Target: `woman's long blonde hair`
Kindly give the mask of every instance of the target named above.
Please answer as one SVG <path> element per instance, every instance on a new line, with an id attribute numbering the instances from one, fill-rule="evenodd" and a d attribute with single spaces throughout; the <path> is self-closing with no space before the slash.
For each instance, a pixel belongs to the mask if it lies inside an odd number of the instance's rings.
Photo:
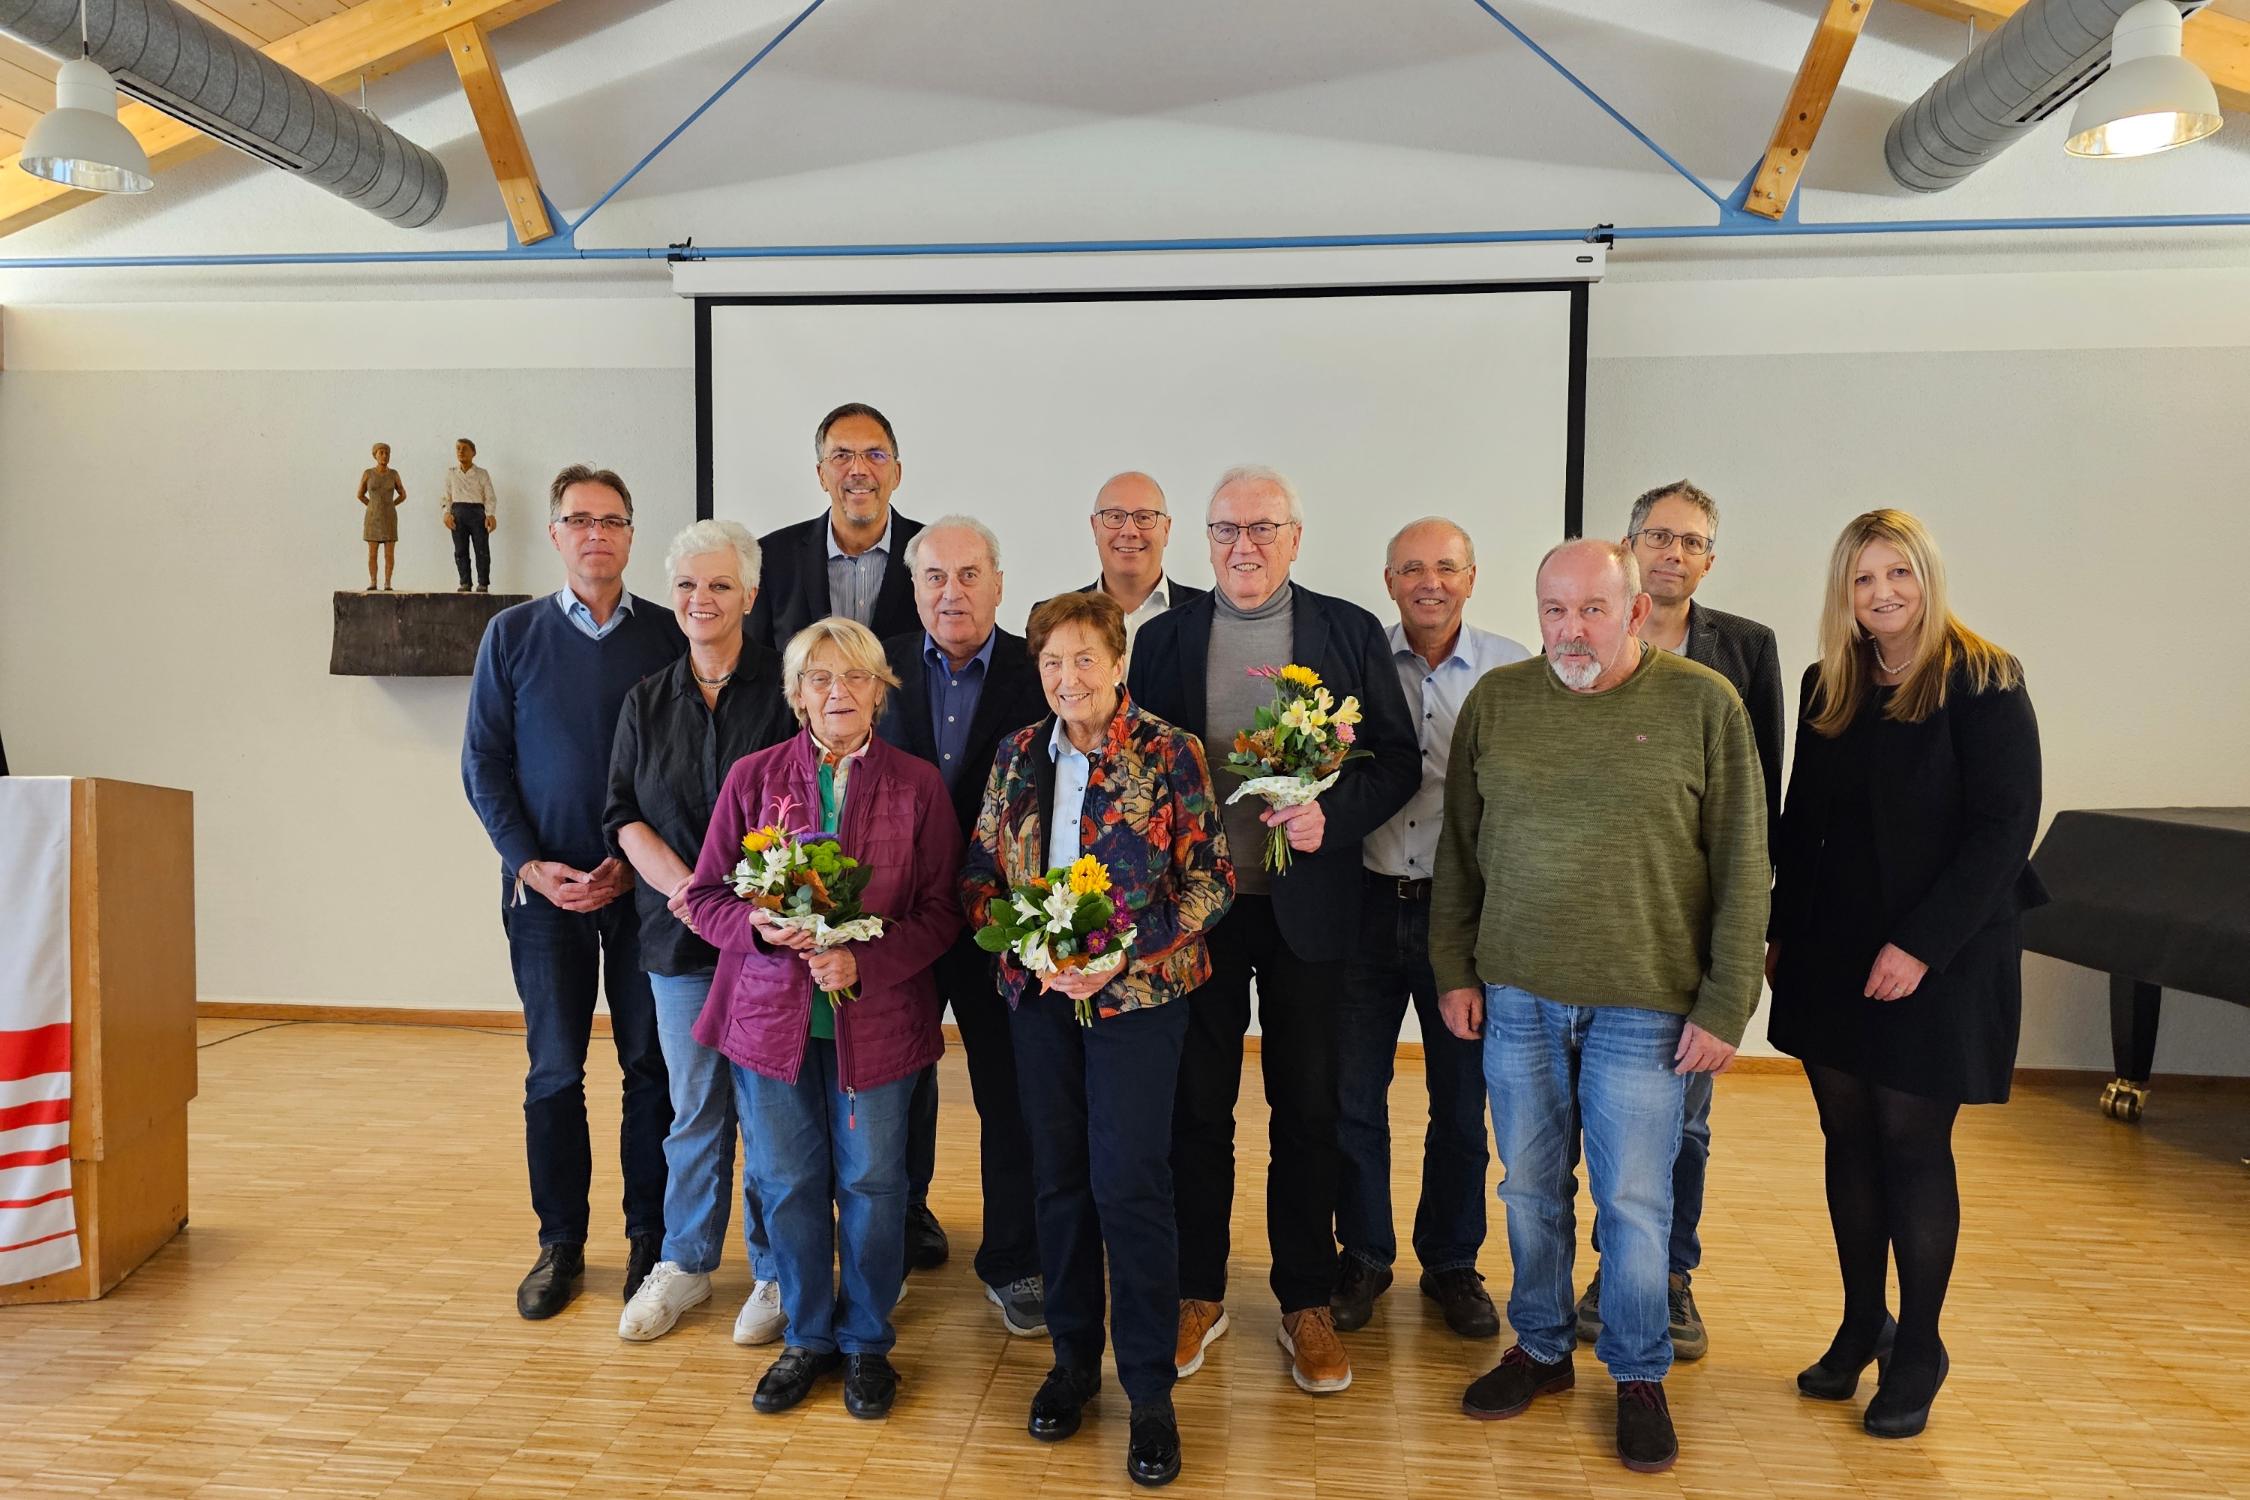
<path id="1" fill-rule="evenodd" d="M 2006 690 L 2021 684 L 2022 670 L 2017 658 L 1968 628 L 1950 611 L 1944 565 L 1934 538 L 1918 518 L 1902 510 L 1885 508 L 1866 512 L 1846 524 L 1833 549 L 1819 627 L 1820 662 L 1808 725 L 1826 738 L 1840 734 L 1854 719 L 1874 680 L 1873 646 L 1856 621 L 1853 584 L 1860 554 L 1869 543 L 1881 541 L 1899 550 L 1922 588 L 1923 613 L 1913 643 L 1911 665 L 1884 711 L 1890 719 L 1920 723 L 1945 704 L 1948 684 L 1955 669 L 1963 670 L 1971 691 Z"/>

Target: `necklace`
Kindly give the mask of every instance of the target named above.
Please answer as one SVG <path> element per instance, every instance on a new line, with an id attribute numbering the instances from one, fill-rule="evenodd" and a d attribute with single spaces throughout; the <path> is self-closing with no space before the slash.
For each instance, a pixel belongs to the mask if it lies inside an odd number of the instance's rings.
<path id="1" fill-rule="evenodd" d="M 695 670 L 691 660 L 691 673 L 697 682 L 706 686 L 717 687 L 726 685 L 736 673 L 734 669 L 720 676 L 713 678 L 705 677 Z"/>
<path id="2" fill-rule="evenodd" d="M 1879 646 L 1874 646 L 1871 641 L 1871 651 L 1876 655 L 1879 666 L 1885 675 L 1902 676 L 1912 665 L 1911 654 L 1908 663 L 1893 667 L 1884 657 Z"/>

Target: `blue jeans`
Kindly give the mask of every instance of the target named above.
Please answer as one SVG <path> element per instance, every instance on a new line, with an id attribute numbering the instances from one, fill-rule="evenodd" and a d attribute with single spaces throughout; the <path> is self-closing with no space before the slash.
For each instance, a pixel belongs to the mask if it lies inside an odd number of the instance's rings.
<path id="1" fill-rule="evenodd" d="M 1370 875 L 1364 884 L 1358 945 L 1344 972 L 1337 1008 L 1340 1172 L 1335 1229 L 1344 1253 L 1387 1268 L 1398 1255 L 1391 1191 L 1391 1126 L 1389 1093 L 1401 1023 L 1410 1000 L 1420 1021 L 1430 1119 L 1422 1146 L 1421 1184 L 1413 1230 L 1413 1247 L 1424 1270 L 1436 1272 L 1474 1266 L 1486 1236 L 1485 1180 L 1488 1164 L 1481 1045 L 1455 1037 L 1442 1022 L 1428 952 L 1429 901 L 1400 898 L 1397 880 Z"/>
<path id="2" fill-rule="evenodd" d="M 584 1243 L 588 1236 L 592 1155 L 583 1084 L 598 993 L 606 992 L 622 1079 L 621 1156 L 624 1226 L 629 1238 L 662 1233 L 666 1184 L 665 1137 L 671 1114 L 667 1077 L 647 975 L 639 968 L 638 915 L 629 895 L 591 913 L 567 913 L 528 890 L 523 906 L 509 904 L 511 882 L 503 882 L 503 920 L 513 973 L 524 1013 L 529 1061 L 524 1102 L 527 1160 L 541 1247 Z"/>
<path id="3" fill-rule="evenodd" d="M 1683 1129 L 1680 1149 L 1673 1168 L 1673 1212 L 1669 1240 L 1669 1271 L 1687 1284 L 1700 1263 L 1700 1226 L 1711 1141 L 1710 1119 L 1716 1074 L 1708 1071 L 1685 1075 Z M 1598 1214 L 1591 1238 L 1597 1254 L 1601 1252 L 1603 1235 Z"/>
<path id="4" fill-rule="evenodd" d="M 734 1064 L 732 1069 L 746 1158 L 764 1214 L 791 1345 L 820 1353 L 885 1354 L 896 1344 L 890 1320 L 905 1274 L 906 1142 L 913 1075 L 848 1097 L 840 1082 L 834 1041 L 809 1038 L 797 1081 L 785 1084 Z"/>
<path id="5" fill-rule="evenodd" d="M 710 1273 L 721 1264 L 734 1182 L 737 1119 L 730 1065 L 722 1055 L 697 1043 L 690 1032 L 706 1002 L 714 970 L 676 976 L 649 974 L 660 1040 L 670 1081 L 673 1123 L 663 1145 L 667 1167 L 662 1258 L 692 1273 Z M 761 1207 L 748 1176 L 743 1182 L 743 1230 L 749 1260 L 758 1281 L 776 1278 Z"/>
<path id="6" fill-rule="evenodd" d="M 1572 1266 L 1575 1248 L 1573 1124 L 1582 1130 L 1591 1189 L 1605 1237 L 1597 1355 L 1617 1381 L 1659 1381 L 1671 1366 L 1665 1257 L 1672 1219 L 1672 1173 L 1681 1138 L 1684 1079 L 1672 1071 L 1684 1017 L 1634 1007 L 1562 1005 L 1510 986 L 1486 986 L 1484 1065 L 1503 1177 L 1500 1188 L 1514 1271 L 1508 1318 L 1524 1351 L 1542 1363 L 1566 1359 L 1576 1343 Z"/>

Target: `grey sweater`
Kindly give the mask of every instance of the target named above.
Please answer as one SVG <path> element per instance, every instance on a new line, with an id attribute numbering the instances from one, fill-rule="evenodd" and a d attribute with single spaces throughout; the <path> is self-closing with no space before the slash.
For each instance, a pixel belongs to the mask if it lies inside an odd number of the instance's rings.
<path id="1" fill-rule="evenodd" d="M 1255 710 L 1269 703 L 1276 685 L 1270 680 L 1248 676 L 1249 667 L 1288 665 L 1294 648 L 1292 585 L 1285 583 L 1260 605 L 1247 613 L 1234 607 L 1221 591 L 1214 594 L 1215 613 L 1206 664 L 1206 723 L 1211 740 L 1205 751 L 1213 762 L 1224 762 L 1235 733 L 1252 727 Z M 1222 806 L 1222 822 L 1234 860 L 1238 894 L 1269 895 L 1271 878 L 1262 861 L 1268 830 L 1259 820 L 1267 805 L 1256 797 Z M 1241 783 L 1241 777 L 1223 774 L 1214 778 L 1222 804 Z"/>

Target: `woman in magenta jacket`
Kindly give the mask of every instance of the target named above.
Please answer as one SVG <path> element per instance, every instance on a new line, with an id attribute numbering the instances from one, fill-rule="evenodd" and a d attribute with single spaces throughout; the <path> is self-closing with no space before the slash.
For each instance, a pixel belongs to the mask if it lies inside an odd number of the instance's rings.
<path id="1" fill-rule="evenodd" d="M 897 1378 L 886 1356 L 896 1339 L 889 1320 L 904 1278 L 907 1108 L 916 1074 L 940 1056 L 939 1002 L 930 966 L 959 933 L 963 919 L 955 894 L 963 841 L 937 768 L 872 735 L 893 677 L 875 635 L 852 621 L 832 617 L 809 626 L 788 642 L 783 661 L 783 688 L 803 729 L 795 738 L 738 760 L 722 787 L 685 901 L 694 929 L 721 952 L 711 991 L 693 1036 L 731 1061 L 746 1162 L 766 1212 L 788 1328 L 783 1352 L 758 1383 L 752 1406 L 770 1414 L 798 1405 L 821 1377 L 842 1369 L 846 1410 L 859 1417 L 883 1417 L 895 1398 Z M 844 852 L 870 870 L 861 906 L 887 923 L 881 937 L 820 952 L 736 895 L 729 881 L 747 832 L 775 820 L 784 808 L 792 832 L 833 831 Z M 834 1005 L 821 994 L 855 988 L 856 996 Z"/>

